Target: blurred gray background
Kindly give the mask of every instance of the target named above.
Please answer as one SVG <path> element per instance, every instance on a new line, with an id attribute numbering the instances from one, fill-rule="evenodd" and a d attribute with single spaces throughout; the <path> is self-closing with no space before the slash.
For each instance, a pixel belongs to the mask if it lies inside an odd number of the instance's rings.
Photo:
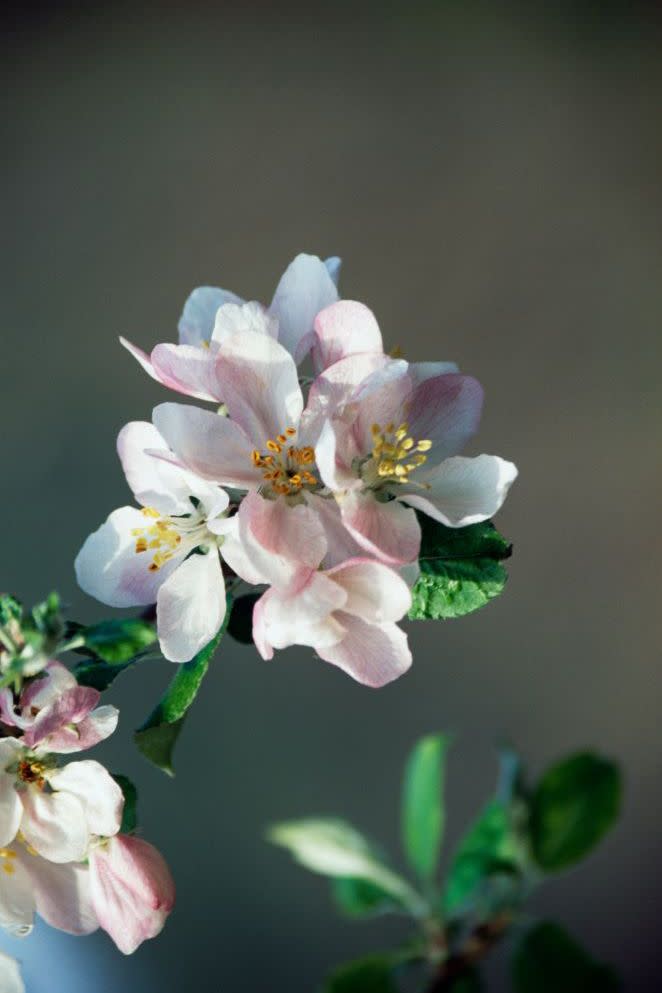
<path id="1" fill-rule="evenodd" d="M 24 944 L 2 936 L 0 944 L 23 959 L 29 993 L 85 993 L 266 990 L 311 993 L 331 966 L 384 946 L 405 932 L 398 920 L 351 924 L 337 919 L 324 884 L 263 843 L 262 828 L 274 819 L 317 813 L 343 814 L 383 841 L 399 860 L 397 806 L 402 762 L 416 736 L 438 728 L 456 734 L 449 783 L 449 848 L 493 785 L 495 742 L 507 737 L 522 750 L 534 772 L 567 751 L 591 745 L 623 760 L 627 776 L 625 812 L 619 828 L 582 868 L 549 883 L 532 909 L 559 917 L 596 955 L 621 967 L 628 990 L 655 990 L 654 958 L 659 957 L 659 624 L 660 276 L 662 47 L 657 5 L 573 3 L 513 6 L 497 3 L 265 5 L 243 4 L 20 8 L 4 21 L 2 52 L 2 433 L 0 585 L 30 602 L 57 586 L 77 619 L 98 619 L 107 611 L 78 592 L 71 564 L 83 538 L 129 495 L 113 450 L 118 429 L 167 397 L 117 344 L 120 333 L 145 347 L 173 338 L 181 305 L 192 286 L 212 282 L 267 302 L 282 270 L 299 250 L 343 256 L 342 292 L 374 308 L 389 346 L 399 342 L 411 359 L 454 359 L 485 383 L 487 397 L 483 427 L 472 449 L 513 458 L 521 473 L 498 523 L 516 546 L 505 596 L 463 622 L 409 625 L 416 660 L 410 674 L 382 691 L 368 691 L 300 649 L 282 653 L 270 664 L 227 640 L 179 743 L 175 783 L 155 771 L 132 749 L 131 730 L 144 718 L 172 671 L 155 662 L 120 679 L 110 698 L 121 707 L 120 730 L 98 756 L 140 785 L 143 833 L 166 853 L 177 878 L 179 901 L 163 936 L 125 960 L 104 935 L 78 940 L 41 928 Z M 506 947 L 492 969 L 491 990 L 505 990 Z"/>

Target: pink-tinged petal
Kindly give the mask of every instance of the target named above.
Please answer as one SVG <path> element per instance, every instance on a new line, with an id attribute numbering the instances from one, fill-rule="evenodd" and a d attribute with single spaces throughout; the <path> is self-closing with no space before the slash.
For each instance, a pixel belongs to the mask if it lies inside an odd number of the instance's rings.
<path id="1" fill-rule="evenodd" d="M 226 611 L 224 580 L 216 547 L 212 547 L 207 554 L 193 554 L 178 568 L 160 589 L 157 601 L 157 627 L 161 649 L 165 657 L 172 662 L 183 663 L 189 661 L 212 640 L 221 627 Z"/>
<path id="2" fill-rule="evenodd" d="M 364 455 L 369 454 L 372 450 L 374 440 L 371 427 L 376 424 L 383 428 L 392 422 L 397 426 L 404 420 L 403 411 L 412 391 L 412 384 L 409 372 L 409 365 L 405 361 L 390 359 L 380 366 L 358 386 L 352 399 L 356 407 L 356 415 L 352 430 L 358 450 Z"/>
<path id="3" fill-rule="evenodd" d="M 260 304 L 256 302 L 250 302 L 242 305 L 227 304 L 220 308 L 216 315 L 212 339 L 216 346 L 222 347 L 227 338 L 239 331 L 250 331 L 268 335 L 274 339 L 278 338 L 278 319 L 272 315 Z"/>
<path id="4" fill-rule="evenodd" d="M 119 830 L 124 804 L 124 799 L 121 789 L 113 778 L 101 764 L 93 760 L 72 761 L 67 765 L 47 773 L 47 778 L 51 787 L 62 794 L 73 796 L 79 801 L 90 833 L 102 836 L 111 836 Z"/>
<path id="5" fill-rule="evenodd" d="M 161 382 L 167 387 L 187 396 L 206 401 L 218 403 L 222 400 L 215 373 L 215 354 L 211 349 L 196 345 L 180 345 L 165 343 L 156 345 L 151 354 L 152 365 Z"/>
<path id="6" fill-rule="evenodd" d="M 351 429 L 341 421 L 327 420 L 323 425 L 315 446 L 316 465 L 321 479 L 325 486 L 335 493 L 362 488 L 362 482 L 353 466 L 354 460 L 363 457 L 365 453 L 358 448 Z"/>
<path id="7" fill-rule="evenodd" d="M 295 257 L 283 274 L 276 289 L 270 308 L 271 313 L 277 317 L 279 322 L 279 340 L 298 363 L 304 358 L 308 347 L 312 342 L 312 333 L 314 321 L 318 313 L 338 299 L 337 287 L 327 265 L 316 256 L 302 253 Z M 335 260 L 331 260 L 331 270 L 335 269 Z"/>
<path id="8" fill-rule="evenodd" d="M 367 551 L 383 562 L 389 565 L 399 565 L 417 560 L 420 548 L 421 532 L 415 512 L 396 501 L 379 502 L 370 491 L 352 491 L 345 494 L 340 501 L 340 506 L 343 522 L 357 542 Z"/>
<path id="9" fill-rule="evenodd" d="M 63 691 L 53 703 L 41 710 L 36 717 L 32 726 L 25 731 L 23 741 L 27 747 L 32 748 L 62 729 L 67 725 L 77 725 L 91 712 L 98 702 L 100 697 L 99 691 L 92 688 L 78 685 L 70 689 Z M 57 751 L 50 741 L 50 750 Z M 76 738 L 76 731 L 72 732 Z"/>
<path id="10" fill-rule="evenodd" d="M 327 551 L 327 544 L 323 525 L 313 509 L 303 504 L 291 506 L 283 499 L 269 500 L 254 492 L 248 494 L 241 503 L 238 514 L 239 537 L 254 573 L 260 575 L 260 581 L 284 588 L 296 581 L 296 577 L 318 567 Z"/>
<path id="11" fill-rule="evenodd" d="M 165 861 L 157 850 L 146 842 L 134 836 L 120 835 L 90 851 L 90 879 L 93 905 L 100 925 L 110 936 L 123 954 L 131 954 L 145 940 L 156 936 L 162 929 L 166 919 L 174 904 L 175 894 L 174 882 Z"/>
<path id="12" fill-rule="evenodd" d="M 0 952 L 0 989 L 5 993 L 26 993 L 25 986 L 20 971 L 19 963 L 10 956 Z M 0 916 L 0 924 L 2 924 L 1 914 Z"/>
<path id="13" fill-rule="evenodd" d="M 425 483 L 426 489 L 413 489 L 399 494 L 399 499 L 418 509 L 438 521 L 450 527 L 462 527 L 489 519 L 500 509 L 511 485 L 517 476 L 515 465 L 496 456 L 481 455 L 474 458 L 456 457 L 448 459 L 426 473 L 421 473 L 421 481 Z"/>
<path id="14" fill-rule="evenodd" d="M 0 772 L 0 848 L 8 845 L 13 839 L 18 831 L 22 816 L 22 808 L 16 788 L 16 780 L 14 775 Z"/>
<path id="15" fill-rule="evenodd" d="M 0 693 L 0 721 L 6 725 L 11 727 L 16 726 L 23 726 L 17 723 L 22 718 L 15 712 L 14 697 L 13 692 L 9 688 L 5 688 Z"/>
<path id="16" fill-rule="evenodd" d="M 16 936 L 24 937 L 32 931 L 33 917 L 36 904 L 31 878 L 19 858 L 18 844 L 2 859 L 0 889 L 0 926 Z M 2 985 L 2 974 L 0 970 L 0 990 L 5 993 L 6 987 Z M 6 866 L 8 871 L 2 871 Z"/>
<path id="17" fill-rule="evenodd" d="M 111 607 L 126 607 L 152 604 L 156 602 L 158 589 L 180 562 L 185 552 L 177 553 L 158 570 L 150 571 L 151 558 L 149 551 L 136 553 L 136 537 L 131 531 L 139 528 L 143 529 L 151 523 L 140 511 L 132 507 L 123 507 L 113 512 L 102 526 L 87 538 L 75 561 L 75 570 L 78 583 L 85 592 Z"/>
<path id="18" fill-rule="evenodd" d="M 288 427 L 298 427 L 303 407 L 303 400 L 294 359 L 284 347 L 268 335 L 246 331 L 233 333 L 225 340 L 217 358 L 217 374 L 230 417 L 239 424 L 252 443 L 252 447 L 264 452 L 267 440 L 274 439 Z"/>
<path id="19" fill-rule="evenodd" d="M 383 344 L 380 330 L 372 311 L 362 303 L 349 300 L 341 300 L 319 312 L 314 323 L 315 339 L 312 350 L 312 359 L 315 370 L 319 372 L 350 355 L 358 353 L 383 353 Z"/>
<path id="20" fill-rule="evenodd" d="M 229 303 L 240 305 L 243 301 L 235 293 L 215 287 L 204 286 L 194 289 L 186 301 L 178 326 L 180 344 L 193 345 L 198 346 L 211 340 L 213 331 L 215 319 L 219 308 Z"/>
<path id="21" fill-rule="evenodd" d="M 113 705 L 104 705 L 97 708 L 80 722 L 72 725 L 65 725 L 48 735 L 47 739 L 40 743 L 40 749 L 59 754 L 70 754 L 90 749 L 113 734 L 117 726 L 120 712 Z"/>
<path id="22" fill-rule="evenodd" d="M 360 683 L 375 688 L 383 686 L 402 675 L 411 666 L 412 658 L 405 633 L 393 623 L 378 625 L 370 624 L 356 616 L 341 612 L 337 616 L 338 621 L 345 627 L 346 633 L 341 641 L 329 648 L 322 646 L 315 646 L 318 654 L 321 658 L 337 666 Z"/>
<path id="23" fill-rule="evenodd" d="M 150 357 L 141 349 L 134 345 L 125 338 L 121 337 L 119 339 L 122 345 L 138 362 L 147 374 L 157 382 L 161 382 L 160 375 L 155 371 Z"/>
<path id="24" fill-rule="evenodd" d="M 240 426 L 229 418 L 196 407 L 166 402 L 155 408 L 153 415 L 154 424 L 176 456 L 193 472 L 208 480 L 242 489 L 257 487 L 262 481 L 262 474 L 252 463 L 251 454 L 254 447 Z"/>
<path id="25" fill-rule="evenodd" d="M 324 530 L 327 543 L 327 551 L 322 562 L 324 569 L 330 569 L 351 558 L 364 555 L 365 551 L 345 527 L 337 501 L 332 497 L 324 497 L 316 493 L 307 492 L 304 497 L 308 505 L 316 514 Z"/>
<path id="26" fill-rule="evenodd" d="M 428 458 L 429 464 L 437 464 L 444 459 L 459 452 L 475 432 L 479 424 L 482 407 L 483 391 L 478 381 L 471 377 L 455 374 L 447 374 L 425 379 L 416 386 L 402 408 L 402 421 L 407 422 L 410 435 L 417 441 L 425 439 L 433 442 Z"/>
<path id="27" fill-rule="evenodd" d="M 347 599 L 342 611 L 355 615 L 372 624 L 381 624 L 398 621 L 406 614 L 411 605 L 411 595 L 408 585 L 400 575 L 391 568 L 378 562 L 363 558 L 351 560 L 328 571 L 328 576 L 346 592 Z"/>
<path id="28" fill-rule="evenodd" d="M 19 706 L 22 711 L 33 710 L 39 711 L 53 703 L 67 690 L 74 689 L 78 686 L 76 679 L 66 667 L 54 659 L 49 663 L 40 677 L 30 682 L 24 689 L 20 697 Z M 34 723 L 34 717 L 31 717 L 30 723 Z"/>
<path id="29" fill-rule="evenodd" d="M 273 656 L 275 648 L 281 649 L 295 644 L 313 647 L 318 650 L 320 646 L 329 647 L 340 642 L 346 631 L 338 622 L 333 611 L 344 603 L 346 596 L 343 590 L 320 572 L 309 574 L 308 582 L 298 591 L 284 593 L 272 587 L 256 602 L 253 613 L 253 639 L 257 649 L 263 659 L 270 660 Z"/>
<path id="30" fill-rule="evenodd" d="M 331 366 L 315 379 L 310 388 L 306 408 L 302 416 L 299 434 L 301 443 L 315 446 L 324 422 L 328 419 L 338 417 L 342 419 L 345 415 L 345 407 L 352 402 L 358 389 L 364 381 L 376 371 L 392 365 L 393 360 L 386 356 L 375 353 L 363 353 L 355 355 L 350 355 Z"/>
<path id="31" fill-rule="evenodd" d="M 429 379 L 439 376 L 459 372 L 458 364 L 451 362 L 418 362 L 409 364 L 408 373 L 411 381 L 414 388 Z"/>
<path id="32" fill-rule="evenodd" d="M 52 862 L 61 863 L 82 861 L 86 856 L 89 838 L 89 833 L 83 806 L 78 798 L 67 792 L 44 793 L 35 787 L 29 787 L 20 794 L 23 811 L 21 830 L 26 841 L 42 856 Z"/>
<path id="33" fill-rule="evenodd" d="M 28 853 L 19 847 L 17 850 L 18 858 L 31 880 L 38 914 L 51 926 L 67 933 L 78 935 L 90 934 L 99 927 L 92 905 L 90 888 L 89 870 L 86 865 L 78 863 L 56 864 Z"/>

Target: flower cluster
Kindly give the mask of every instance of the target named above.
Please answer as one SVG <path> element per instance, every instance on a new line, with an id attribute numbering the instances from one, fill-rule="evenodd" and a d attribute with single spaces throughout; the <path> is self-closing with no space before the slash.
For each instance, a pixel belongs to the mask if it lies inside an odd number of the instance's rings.
<path id="1" fill-rule="evenodd" d="M 51 660 L 39 675 L 27 679 L 19 691 L 6 687 L 0 691 L 0 925 L 16 935 L 30 933 L 35 911 L 51 926 L 79 936 L 103 927 L 123 953 L 132 953 L 142 941 L 159 933 L 174 902 L 174 888 L 168 868 L 159 853 L 142 839 L 121 831 L 126 800 L 119 784 L 98 761 L 85 759 L 62 763 L 62 757 L 85 751 L 110 736 L 118 723 L 118 711 L 111 705 L 98 706 L 100 692 L 80 684 L 61 663 Z"/>
<path id="2" fill-rule="evenodd" d="M 513 464 L 495 456 L 466 457 L 459 454 L 478 427 L 482 401 L 481 385 L 449 362 L 412 363 L 386 354 L 376 318 L 363 303 L 338 299 L 339 260 L 299 255 L 285 271 L 268 308 L 211 286 L 196 289 L 186 302 L 179 326 L 179 344 L 158 344 L 149 355 L 123 341 L 147 372 L 165 386 L 194 399 L 214 403 L 216 410 L 171 401 L 155 407 L 151 422 L 131 422 L 119 433 L 118 452 L 129 484 L 140 507 L 121 507 L 86 541 L 76 560 L 77 578 L 83 589 L 114 608 L 156 604 L 158 635 L 164 656 L 174 662 L 188 662 L 220 630 L 226 609 L 226 579 L 265 588 L 253 611 L 253 641 L 264 659 L 292 644 L 306 645 L 363 684 L 380 687 L 403 673 L 412 662 L 406 636 L 397 625 L 409 608 L 421 542 L 420 513 L 452 529 L 487 520 L 499 509 L 517 472 Z"/>

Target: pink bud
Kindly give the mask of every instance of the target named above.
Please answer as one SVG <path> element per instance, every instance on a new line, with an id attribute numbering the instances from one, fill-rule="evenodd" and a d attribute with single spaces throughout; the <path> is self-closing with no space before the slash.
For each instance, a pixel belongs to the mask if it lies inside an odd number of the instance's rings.
<path id="1" fill-rule="evenodd" d="M 153 846 L 135 836 L 119 834 L 91 848 L 89 860 L 92 901 L 100 925 L 110 936 L 123 954 L 132 954 L 142 942 L 159 934 L 174 904 L 175 889 L 173 880 L 165 860 Z"/>

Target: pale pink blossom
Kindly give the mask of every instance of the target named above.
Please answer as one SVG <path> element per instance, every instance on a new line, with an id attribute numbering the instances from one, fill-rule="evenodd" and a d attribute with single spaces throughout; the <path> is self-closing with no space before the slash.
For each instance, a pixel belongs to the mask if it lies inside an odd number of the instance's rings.
<path id="1" fill-rule="evenodd" d="M 281 278 L 268 309 L 255 302 L 246 303 L 235 294 L 215 287 L 200 287 L 193 291 L 186 303 L 179 324 L 179 344 L 158 344 L 149 355 L 124 339 L 119 339 L 150 376 L 173 390 L 199 399 L 220 402 L 225 400 L 222 383 L 216 375 L 216 359 L 228 334 L 243 330 L 249 330 L 277 338 L 299 363 L 305 357 L 313 343 L 313 322 L 319 312 L 338 299 L 337 282 L 341 260 L 332 257 L 323 262 L 316 256 L 300 254 L 290 264 Z"/>
<path id="2" fill-rule="evenodd" d="M 110 936 L 123 954 L 132 954 L 142 942 L 159 934 L 174 904 L 176 888 L 165 860 L 153 846 L 135 836 L 120 834 L 108 839 L 101 839 L 91 847 L 89 859 L 92 904 L 99 924 Z"/>

